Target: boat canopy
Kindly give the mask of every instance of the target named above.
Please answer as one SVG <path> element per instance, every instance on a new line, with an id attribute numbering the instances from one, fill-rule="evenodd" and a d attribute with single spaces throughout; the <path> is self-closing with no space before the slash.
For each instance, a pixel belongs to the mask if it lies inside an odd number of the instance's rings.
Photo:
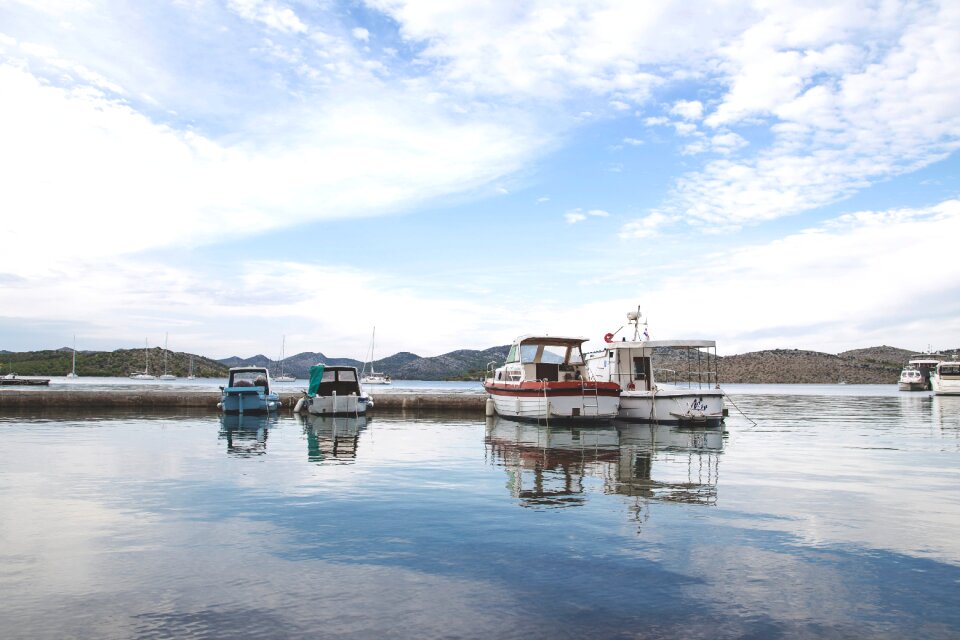
<path id="1" fill-rule="evenodd" d="M 712 340 L 650 340 L 648 341 L 613 341 L 604 345 L 605 348 L 638 348 L 642 347 L 651 348 L 663 348 L 667 347 L 680 348 L 716 348 L 716 341 Z"/>
<path id="2" fill-rule="evenodd" d="M 588 339 L 579 337 L 559 336 L 522 336 L 516 340 L 511 347 L 506 359 L 506 364 L 519 362 L 527 364 L 533 363 L 542 364 L 560 364 L 579 365 L 583 364 L 581 345 Z"/>

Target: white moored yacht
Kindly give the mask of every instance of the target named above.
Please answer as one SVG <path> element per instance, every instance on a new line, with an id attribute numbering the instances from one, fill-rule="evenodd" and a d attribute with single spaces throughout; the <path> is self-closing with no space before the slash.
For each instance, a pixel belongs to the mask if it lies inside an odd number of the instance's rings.
<path id="1" fill-rule="evenodd" d="M 936 395 L 960 395 L 960 361 L 947 361 L 939 363 L 930 379 L 931 386 L 933 391 Z"/>
<path id="2" fill-rule="evenodd" d="M 540 420 L 563 419 L 592 420 L 615 418 L 619 404 L 619 389 L 615 383 L 598 381 L 591 378 L 584 362 L 581 346 L 587 338 L 572 337 L 528 336 L 519 337 L 511 347 L 504 365 L 494 370 L 491 364 L 484 387 L 498 415 L 508 417 Z"/>
<path id="3" fill-rule="evenodd" d="M 628 322 L 633 328 L 633 338 L 628 340 L 626 336 L 615 342 L 615 333 L 606 333 L 604 350 L 587 354 L 587 364 L 593 379 L 615 382 L 621 391 L 618 419 L 642 422 L 663 423 L 701 424 L 717 427 L 724 418 L 723 392 L 718 386 L 716 344 L 713 340 L 648 340 L 646 329 L 640 334 L 639 311 L 627 313 Z"/>

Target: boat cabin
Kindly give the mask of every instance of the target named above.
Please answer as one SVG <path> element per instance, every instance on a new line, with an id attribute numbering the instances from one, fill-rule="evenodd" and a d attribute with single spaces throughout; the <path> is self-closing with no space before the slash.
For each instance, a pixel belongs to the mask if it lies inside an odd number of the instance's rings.
<path id="1" fill-rule="evenodd" d="M 581 348 L 586 338 L 562 337 L 524 336 L 518 339 L 512 344 L 503 366 L 496 370 L 493 376 L 496 383 L 518 383 L 524 381 L 564 382 L 581 380 L 586 377 L 585 363 Z"/>
<path id="2" fill-rule="evenodd" d="M 361 391 L 357 369 L 350 366 L 326 366 L 323 371 L 320 383 L 316 395 L 322 397 L 327 397 L 335 395 L 340 396 L 361 395 Z"/>
<path id="3" fill-rule="evenodd" d="M 263 367 L 239 367 L 230 369 L 228 384 L 228 388 L 249 387 L 262 387 L 265 394 L 270 394 L 270 381 L 267 369 Z"/>
<path id="4" fill-rule="evenodd" d="M 960 380 L 960 362 L 951 361 L 949 362 L 940 362 L 937 368 L 937 373 L 940 378 L 946 380 Z"/>
<path id="5" fill-rule="evenodd" d="M 671 384 L 678 387 L 695 388 L 711 388 L 718 383 L 716 344 L 711 340 L 688 340 L 648 341 L 625 341 L 609 343 L 604 350 L 587 354 L 587 362 L 591 375 L 598 380 L 616 382 L 622 390 L 650 391 L 655 384 Z"/>

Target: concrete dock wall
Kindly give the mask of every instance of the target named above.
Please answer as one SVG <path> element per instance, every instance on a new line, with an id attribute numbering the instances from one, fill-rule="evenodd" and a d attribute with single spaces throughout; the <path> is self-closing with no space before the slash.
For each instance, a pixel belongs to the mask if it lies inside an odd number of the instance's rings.
<path id="1" fill-rule="evenodd" d="M 170 390 L 111 391 L 31 389 L 3 389 L 0 393 L 0 412 L 7 409 L 18 412 L 46 410 L 60 412 L 73 410 L 84 411 L 108 409 L 154 411 L 188 409 L 205 409 L 216 413 L 220 392 L 181 392 Z M 486 398 L 485 394 L 418 394 L 393 393 L 372 395 L 374 402 L 373 412 L 382 411 L 440 411 L 475 412 L 482 417 Z M 284 411 L 291 411 L 302 394 L 298 392 L 280 393 Z"/>

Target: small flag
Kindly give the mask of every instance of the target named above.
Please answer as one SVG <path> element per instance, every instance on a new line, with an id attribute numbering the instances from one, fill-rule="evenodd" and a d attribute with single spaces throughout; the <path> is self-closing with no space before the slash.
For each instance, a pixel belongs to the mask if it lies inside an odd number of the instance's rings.
<path id="1" fill-rule="evenodd" d="M 647 341 L 650 339 L 649 336 L 647 328 L 645 327 L 643 334 L 644 340 L 648 340 Z"/>

